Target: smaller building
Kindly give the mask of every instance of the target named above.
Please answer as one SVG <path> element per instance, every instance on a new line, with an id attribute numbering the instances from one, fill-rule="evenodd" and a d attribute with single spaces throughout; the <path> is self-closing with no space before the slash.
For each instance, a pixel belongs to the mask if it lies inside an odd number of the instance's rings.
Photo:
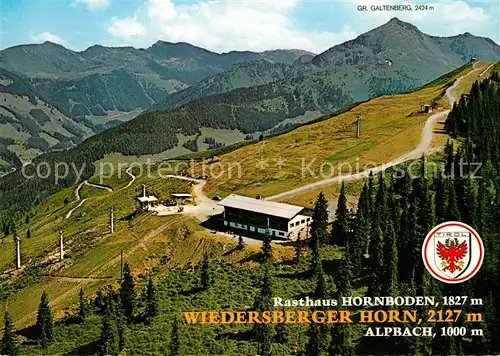
<path id="1" fill-rule="evenodd" d="M 186 203 L 193 203 L 193 197 L 191 194 L 187 193 L 173 193 L 172 196 L 176 202 L 177 205 L 183 205 Z"/>
<path id="2" fill-rule="evenodd" d="M 432 105 L 428 104 L 422 104 L 421 107 L 420 112 L 425 113 L 431 113 L 433 112 L 433 108 Z"/>
<path id="3" fill-rule="evenodd" d="M 157 197 L 153 195 L 149 195 L 149 197 L 146 193 L 146 187 L 143 183 L 142 188 L 142 195 L 136 198 L 136 211 L 140 212 L 144 211 L 148 211 L 157 206 L 158 204 L 158 199 Z"/>
<path id="4" fill-rule="evenodd" d="M 136 210 L 140 212 L 143 211 L 148 211 L 157 206 L 158 202 L 158 199 L 154 196 L 140 196 L 142 197 L 137 197 L 136 202 Z"/>

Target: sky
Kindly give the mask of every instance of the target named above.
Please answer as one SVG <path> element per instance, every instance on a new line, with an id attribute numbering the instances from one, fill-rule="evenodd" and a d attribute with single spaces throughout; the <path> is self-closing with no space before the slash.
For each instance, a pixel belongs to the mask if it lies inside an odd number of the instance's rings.
<path id="1" fill-rule="evenodd" d="M 431 35 L 448 36 L 469 32 L 475 35 L 488 37 L 500 43 L 500 0 L 469 1 L 451 0 L 434 0 L 430 2 L 399 0 L 245 0 L 202 0 L 198 1 L 180 0 L 1 0 L 0 48 L 29 43 L 55 42 L 73 50 L 81 51 L 95 44 L 107 46 L 133 46 L 139 48 L 147 48 L 159 40 L 174 42 L 187 42 L 219 53 L 234 50 L 299 49 L 319 53 L 335 45 L 351 39 L 396 17 L 415 25 L 422 31 Z M 414 11 L 371 11 L 371 6 L 387 5 L 409 5 Z M 427 10 L 415 11 L 415 5 L 427 5 Z M 370 11 L 359 11 L 364 5 Z"/>

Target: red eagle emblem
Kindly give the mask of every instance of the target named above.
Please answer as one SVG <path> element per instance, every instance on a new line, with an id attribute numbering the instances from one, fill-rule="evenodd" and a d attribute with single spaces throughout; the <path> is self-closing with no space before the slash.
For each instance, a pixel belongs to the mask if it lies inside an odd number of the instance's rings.
<path id="1" fill-rule="evenodd" d="M 462 260 L 467 254 L 467 244 L 465 240 L 459 244 L 458 238 L 453 240 L 447 239 L 444 244 L 440 242 L 437 243 L 437 253 L 440 259 L 442 260 L 441 265 L 444 271 L 449 271 L 451 274 L 457 270 L 462 270 L 464 263 Z"/>

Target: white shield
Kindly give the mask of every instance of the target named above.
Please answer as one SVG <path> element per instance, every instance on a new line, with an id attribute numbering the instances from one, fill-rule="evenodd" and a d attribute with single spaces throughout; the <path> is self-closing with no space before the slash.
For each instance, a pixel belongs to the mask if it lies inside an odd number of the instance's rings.
<path id="1" fill-rule="evenodd" d="M 472 235 L 470 232 L 458 231 L 449 231 L 445 232 L 436 232 L 433 237 L 434 251 L 434 264 L 438 271 L 445 275 L 449 278 L 454 279 L 458 278 L 469 268 L 471 261 L 471 250 L 472 246 L 471 239 Z M 440 243 L 446 247 L 448 241 L 448 245 L 449 247 L 453 241 L 456 249 L 464 240 L 467 246 L 467 249 L 464 256 L 456 257 L 449 256 L 448 258 L 441 259 L 438 253 L 438 244 Z"/>

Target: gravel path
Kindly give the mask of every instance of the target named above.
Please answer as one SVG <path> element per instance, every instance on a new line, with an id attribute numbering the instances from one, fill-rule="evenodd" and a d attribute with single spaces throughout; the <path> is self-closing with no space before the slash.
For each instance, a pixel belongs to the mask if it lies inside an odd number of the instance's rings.
<path id="1" fill-rule="evenodd" d="M 351 180 L 355 180 L 369 176 L 370 172 L 374 174 L 413 159 L 417 159 L 430 150 L 434 128 L 434 126 L 438 121 L 446 118 L 450 110 L 444 110 L 446 111 L 439 112 L 430 116 L 426 122 L 422 134 L 422 138 L 419 144 L 414 150 L 399 157 L 369 170 L 347 175 L 342 175 L 325 179 L 312 183 L 284 192 L 265 198 L 267 200 L 277 200 L 286 197 L 293 196 L 299 193 L 312 189 L 333 183 Z M 451 106 L 457 99 L 456 89 L 459 83 L 466 77 L 479 70 L 475 68 L 477 63 L 476 62 L 472 71 L 456 80 L 455 83 L 446 90 L 446 95 Z M 481 75 L 489 69 L 488 67 Z"/>

